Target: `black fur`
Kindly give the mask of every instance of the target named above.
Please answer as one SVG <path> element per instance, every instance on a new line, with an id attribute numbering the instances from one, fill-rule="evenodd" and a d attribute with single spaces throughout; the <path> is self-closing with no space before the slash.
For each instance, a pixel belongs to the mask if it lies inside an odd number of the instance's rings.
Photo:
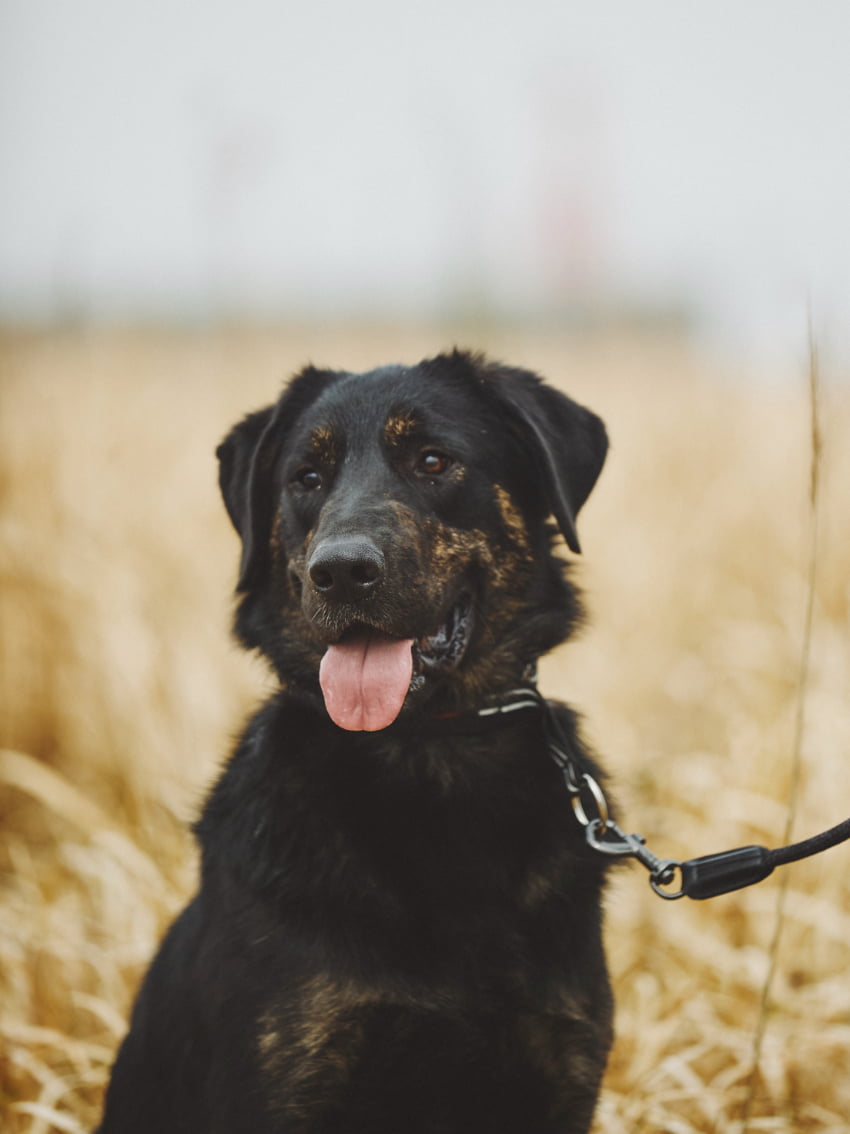
<path id="1" fill-rule="evenodd" d="M 195 828 L 203 851 L 199 893 L 172 926 L 143 984 L 109 1089 L 100 1134 L 568 1134 L 588 1130 L 610 1042 L 611 1003 L 601 942 L 602 864 L 586 850 L 534 709 L 482 719 L 474 712 L 525 679 L 537 658 L 568 635 L 580 614 L 577 593 L 553 547 L 552 514 L 570 547 L 578 549 L 574 520 L 602 468 L 607 443 L 600 419 L 527 373 L 455 351 L 409 368 L 394 366 L 360 375 L 307 369 L 294 379 L 276 405 L 245 418 L 219 447 L 222 496 L 243 544 L 236 629 L 244 644 L 266 654 L 281 686 L 250 722 Z M 349 635 L 372 632 L 416 641 L 413 680 L 396 722 L 372 732 L 336 727 L 325 710 L 317 674 L 324 650 Z M 556 711 L 575 753 L 587 762 L 571 710 Z"/>

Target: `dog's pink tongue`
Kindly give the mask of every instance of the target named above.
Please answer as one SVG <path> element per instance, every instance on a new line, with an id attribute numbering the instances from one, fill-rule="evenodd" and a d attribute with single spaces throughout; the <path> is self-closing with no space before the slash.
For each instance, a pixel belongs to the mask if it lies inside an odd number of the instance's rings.
<path id="1" fill-rule="evenodd" d="M 387 638 L 375 632 L 367 633 L 328 648 L 320 665 L 319 677 L 327 711 L 334 723 L 346 730 L 376 731 L 387 727 L 397 717 L 409 688 L 412 675 L 412 640 Z"/>

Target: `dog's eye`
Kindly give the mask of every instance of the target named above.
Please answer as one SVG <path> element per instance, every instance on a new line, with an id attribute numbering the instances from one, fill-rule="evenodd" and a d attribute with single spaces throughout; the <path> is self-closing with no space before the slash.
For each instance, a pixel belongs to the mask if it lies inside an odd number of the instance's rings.
<path id="1" fill-rule="evenodd" d="M 296 472 L 293 481 L 302 488 L 308 491 L 318 489 L 322 484 L 322 477 L 318 472 L 309 467 L 304 467 Z"/>
<path id="2" fill-rule="evenodd" d="M 452 458 L 437 450 L 427 449 L 420 454 L 415 470 L 421 475 L 430 477 L 439 476 L 447 472 L 453 463 Z"/>

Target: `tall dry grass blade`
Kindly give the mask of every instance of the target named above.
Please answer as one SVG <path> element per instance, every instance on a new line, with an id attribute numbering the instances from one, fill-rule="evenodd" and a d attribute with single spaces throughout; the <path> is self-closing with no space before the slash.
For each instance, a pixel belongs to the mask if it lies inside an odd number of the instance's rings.
<path id="1" fill-rule="evenodd" d="M 782 844 L 791 844 L 799 805 L 802 759 L 801 754 L 806 722 L 806 704 L 809 679 L 814 605 L 816 586 L 820 491 L 820 473 L 823 443 L 820 425 L 820 376 L 818 352 L 809 311 L 808 330 L 808 402 L 810 414 L 810 461 L 806 588 L 794 728 L 791 757 L 789 797 Z M 769 1003 L 775 979 L 779 949 L 785 922 L 785 913 L 790 876 L 786 870 L 779 880 L 774 918 L 774 925 L 768 952 L 769 962 L 762 989 L 750 1060 L 750 1067 L 742 1115 L 741 1134 L 749 1134 L 769 1012 Z"/>
<path id="2" fill-rule="evenodd" d="M 87 796 L 59 772 L 26 753 L 0 747 L 0 786 L 10 786 L 28 795 L 68 823 L 72 824 L 90 840 L 112 851 L 114 857 L 125 865 L 129 874 L 154 886 L 162 886 L 164 882 L 160 866 L 133 842 L 101 805 Z"/>
<path id="3" fill-rule="evenodd" d="M 84 795 L 79 789 L 58 772 L 25 752 L 2 748 L 0 752 L 0 783 L 11 786 L 35 799 L 45 807 L 77 826 L 80 830 L 87 831 L 114 827 L 114 822 L 98 803 Z"/>
<path id="4" fill-rule="evenodd" d="M 61 1131 L 67 1134 L 85 1134 L 85 1128 L 73 1116 L 59 1111 L 52 1107 L 36 1102 L 17 1102 L 10 1105 L 10 1112 L 17 1113 L 30 1116 L 37 1120 L 37 1124 L 31 1127 L 31 1134 L 46 1134 L 50 1131 Z"/>

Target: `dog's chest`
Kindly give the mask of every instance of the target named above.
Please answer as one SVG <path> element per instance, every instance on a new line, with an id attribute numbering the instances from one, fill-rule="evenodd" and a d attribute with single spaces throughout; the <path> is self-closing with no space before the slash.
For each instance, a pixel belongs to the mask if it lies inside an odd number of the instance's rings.
<path id="1" fill-rule="evenodd" d="M 489 1004 L 476 1004 L 469 994 L 447 986 L 440 989 L 387 988 L 323 974 L 312 977 L 295 996 L 267 1011 L 259 1022 L 257 1053 L 262 1085 L 270 1106 L 298 1130 L 331 1115 L 345 1115 L 351 1129 L 398 1130 L 440 1129 L 441 1108 L 457 1122 L 469 1106 L 468 1129 L 485 1129 L 483 1109 L 491 1112 L 486 1129 L 520 1130 L 532 1118 L 532 1129 L 549 1129 L 545 1122 L 561 1109 L 581 1068 L 594 1026 L 579 1003 L 563 989 L 553 997 L 549 1012 L 525 1010 L 508 998 L 492 997 Z M 396 1111 L 395 1098 L 404 1098 L 404 1111 Z"/>
<path id="2" fill-rule="evenodd" d="M 262 917 L 251 934 L 259 949 L 248 965 L 234 960 L 250 1003 L 252 1057 L 261 1094 L 288 1132 L 301 1130 L 390 1132 L 562 1130 L 552 1116 L 566 1114 L 573 1089 L 592 1093 L 607 1039 L 608 999 L 603 970 L 595 963 L 582 974 L 585 954 L 598 952 L 598 877 L 584 878 L 580 850 L 549 754 L 516 728 L 509 735 L 431 740 L 412 737 L 348 738 L 335 748 L 336 732 L 297 736 L 291 715 L 264 731 L 263 758 L 234 770 L 245 805 L 210 812 L 209 822 L 233 824 L 232 845 L 241 846 L 239 831 L 252 843 L 243 860 L 265 864 L 251 883 L 263 892 Z M 224 905 L 243 902 L 245 890 L 233 878 Z M 286 760 L 272 764 L 282 727 L 286 726 Z M 263 794 L 253 789 L 255 775 L 266 786 Z M 237 922 L 218 906 L 216 916 Z"/>
<path id="3" fill-rule="evenodd" d="M 409 948 L 417 943 L 455 953 L 466 945 L 477 951 L 481 962 L 491 947 L 497 952 L 514 937 L 540 929 L 540 919 L 557 913 L 559 895 L 573 888 L 579 868 L 580 837 L 572 825 L 563 788 L 548 755 L 517 739 L 473 738 L 385 739 L 353 751 L 328 749 L 322 762 L 302 757 L 283 773 L 281 791 L 265 797 L 267 842 L 260 857 L 273 865 L 288 899 L 300 892 L 315 906 L 324 906 L 325 923 L 346 933 L 372 937 L 371 925 L 385 927 L 389 938 L 403 935 Z M 338 922 L 348 912 L 348 925 Z"/>

